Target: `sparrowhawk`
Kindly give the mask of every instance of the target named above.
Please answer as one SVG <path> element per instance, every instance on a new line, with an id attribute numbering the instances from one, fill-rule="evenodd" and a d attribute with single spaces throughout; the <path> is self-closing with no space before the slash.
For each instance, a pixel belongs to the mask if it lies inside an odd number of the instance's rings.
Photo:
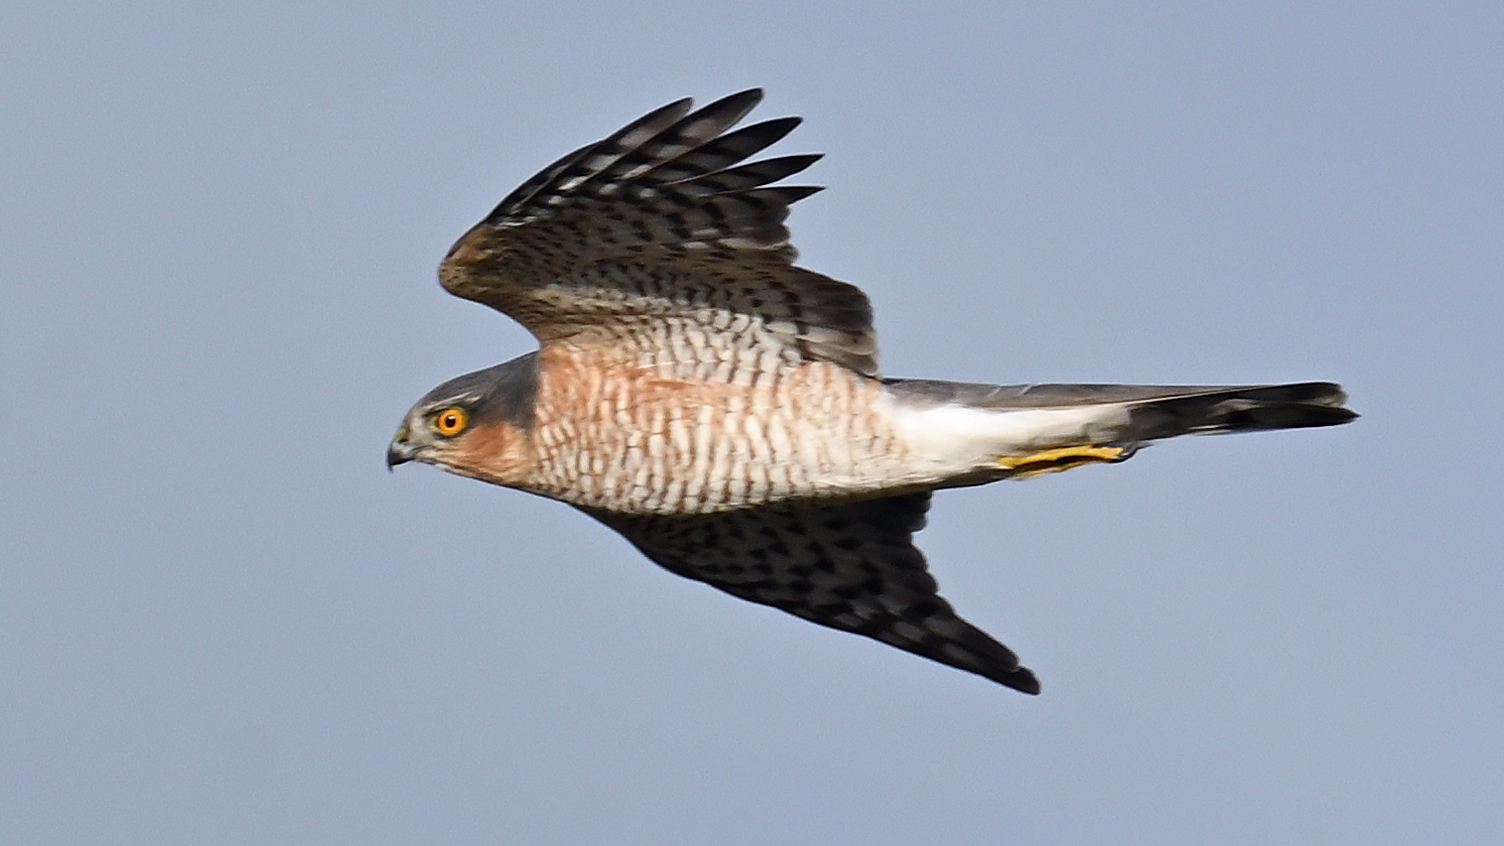
<path id="1" fill-rule="evenodd" d="M 1181 435 L 1336 425 L 1353 419 L 1339 385 L 1322 382 L 1254 386 L 992 385 L 886 378 L 879 374 L 870 302 L 859 288 L 798 266 L 785 222 L 790 205 L 820 189 L 774 183 L 807 168 L 819 155 L 790 155 L 742 163 L 789 133 L 800 119 L 783 117 L 732 130 L 762 97 L 754 88 L 693 110 L 689 98 L 670 103 L 565 156 L 522 184 L 453 246 L 438 271 L 445 290 L 509 314 L 539 339 L 538 351 L 443 383 L 411 407 L 387 451 L 388 466 L 413 461 L 563 501 L 606 524 L 667 570 L 832 628 L 857 633 L 1033 694 L 1039 683 L 1008 648 L 957 615 L 938 589 L 911 537 L 923 526 L 932 491 L 1124 460 L 1147 442 Z"/>

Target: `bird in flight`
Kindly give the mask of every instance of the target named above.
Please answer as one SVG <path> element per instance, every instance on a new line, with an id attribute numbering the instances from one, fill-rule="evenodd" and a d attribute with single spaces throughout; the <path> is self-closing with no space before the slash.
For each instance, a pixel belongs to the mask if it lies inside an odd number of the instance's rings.
<path id="1" fill-rule="evenodd" d="M 416 460 L 468 477 L 566 502 L 618 532 L 654 562 L 680 575 L 831 628 L 856 633 L 1034 695 L 1040 684 L 1010 649 L 959 616 L 941 595 L 912 536 L 923 527 L 932 491 L 1125 460 L 1146 442 L 1187 434 L 1329 426 L 1353 420 L 1339 385 L 1322 382 L 1254 386 L 990 385 L 881 376 L 870 303 L 861 289 L 796 265 L 786 221 L 790 205 L 820 188 L 775 183 L 810 166 L 819 155 L 791 155 L 745 161 L 791 132 L 800 118 L 779 118 L 733 129 L 763 97 L 753 88 L 694 110 L 690 98 L 670 103 L 555 162 L 519 186 L 453 246 L 439 267 L 440 284 L 450 293 L 491 307 L 522 323 L 540 342 L 536 352 L 444 382 L 410 408 L 387 450 L 388 467 Z"/>

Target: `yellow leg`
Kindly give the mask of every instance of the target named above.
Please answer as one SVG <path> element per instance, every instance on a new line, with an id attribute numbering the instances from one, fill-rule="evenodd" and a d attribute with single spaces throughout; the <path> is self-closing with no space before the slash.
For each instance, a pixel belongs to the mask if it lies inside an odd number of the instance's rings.
<path id="1" fill-rule="evenodd" d="M 1058 472 L 1091 463 L 1104 462 L 1116 462 L 1125 460 L 1133 454 L 1134 446 L 1108 446 L 1086 445 L 1051 449 L 1021 456 L 1003 455 L 996 460 L 1003 468 L 1013 471 L 1012 478 L 1024 478 L 1051 472 Z"/>

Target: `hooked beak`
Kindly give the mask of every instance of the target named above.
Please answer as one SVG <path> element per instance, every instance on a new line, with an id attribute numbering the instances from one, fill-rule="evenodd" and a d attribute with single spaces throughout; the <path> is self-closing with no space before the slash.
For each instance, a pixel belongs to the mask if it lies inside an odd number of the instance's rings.
<path id="1" fill-rule="evenodd" d="M 408 430 L 406 424 L 400 427 L 389 445 L 386 455 L 386 463 L 390 472 L 395 466 L 412 461 L 415 457 L 416 449 L 408 440 Z"/>

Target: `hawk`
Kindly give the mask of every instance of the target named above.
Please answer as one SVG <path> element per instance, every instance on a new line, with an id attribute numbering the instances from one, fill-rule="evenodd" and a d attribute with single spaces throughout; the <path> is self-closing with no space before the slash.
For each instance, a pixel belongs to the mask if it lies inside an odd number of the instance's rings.
<path id="1" fill-rule="evenodd" d="M 857 633 L 1033 695 L 1039 682 L 1008 648 L 962 618 L 940 594 L 912 537 L 924 525 L 932 491 L 1125 460 L 1142 444 L 1179 435 L 1337 425 L 1354 419 L 1339 385 L 1323 382 L 1253 386 L 991 385 L 882 377 L 869 300 L 859 288 L 796 265 L 786 221 L 790 205 L 820 188 L 776 183 L 811 166 L 818 154 L 747 160 L 789 133 L 801 120 L 790 116 L 733 129 L 762 98 L 753 88 L 693 110 L 690 98 L 670 103 L 559 159 L 517 188 L 452 247 L 438 270 L 443 289 L 511 316 L 538 338 L 538 350 L 434 387 L 408 411 L 386 453 L 389 467 L 411 461 L 568 503 L 618 532 L 650 559 L 674 573 L 831 628 Z"/>

